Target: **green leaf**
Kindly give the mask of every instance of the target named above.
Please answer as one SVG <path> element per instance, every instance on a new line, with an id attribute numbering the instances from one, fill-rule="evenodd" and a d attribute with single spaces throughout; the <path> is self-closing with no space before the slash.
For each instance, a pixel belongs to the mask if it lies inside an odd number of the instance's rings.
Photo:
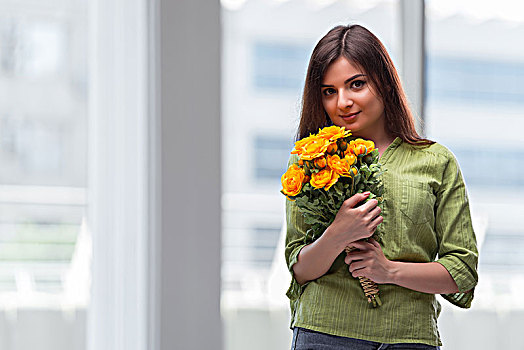
<path id="1" fill-rule="evenodd" d="M 343 195 L 343 189 L 344 185 L 343 183 L 339 181 L 332 187 L 334 189 L 335 193 L 339 195 Z"/>
<path id="2" fill-rule="evenodd" d="M 306 196 L 304 196 L 296 198 L 295 203 L 296 201 L 296 203 L 299 207 L 302 206 L 302 207 L 305 206 L 305 205 L 308 201 Z"/>
<path id="3" fill-rule="evenodd" d="M 317 224 L 324 224 L 324 221 L 321 220 L 313 215 L 307 215 L 309 216 L 305 216 L 304 221 L 305 223 L 310 225 Z"/>

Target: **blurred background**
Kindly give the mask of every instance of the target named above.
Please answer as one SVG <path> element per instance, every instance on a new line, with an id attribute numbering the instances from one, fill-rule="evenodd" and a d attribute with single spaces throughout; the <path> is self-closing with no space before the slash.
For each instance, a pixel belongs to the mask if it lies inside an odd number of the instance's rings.
<path id="1" fill-rule="evenodd" d="M 85 342 L 85 312 L 89 299 L 90 249 L 85 227 L 87 171 L 87 71 L 89 63 L 87 56 L 87 10 L 85 1 L 10 1 L 0 0 L 0 348 L 8 350 L 23 349 L 82 349 Z"/>
<path id="2" fill-rule="evenodd" d="M 288 304 L 285 295 L 290 278 L 283 257 L 284 198 L 280 193 L 280 176 L 284 171 L 298 123 L 300 100 L 309 56 L 316 42 L 336 24 L 358 23 L 367 27 L 383 41 L 403 78 L 415 111 L 423 122 L 418 126 L 425 136 L 444 144 L 457 155 L 467 184 L 480 252 L 480 279 L 472 309 L 463 311 L 440 299 L 444 308 L 439 321 L 444 349 L 523 349 L 524 300 L 520 296 L 524 286 L 524 230 L 518 221 L 524 210 L 524 138 L 521 133 L 524 122 L 524 6 L 517 1 L 419 1 L 419 26 L 406 26 L 406 0 L 221 0 L 221 147 L 222 189 L 221 201 L 222 233 L 220 303 L 223 344 L 225 350 L 256 349 L 289 349 L 291 337 Z M 92 90 L 99 82 L 92 37 L 95 13 L 88 0 L 0 0 L 0 349 L 88 349 L 88 313 L 92 302 L 93 232 L 88 229 L 88 175 L 93 164 L 93 129 Z M 408 71 L 412 61 L 418 62 L 419 72 Z M 105 9 L 96 8 L 98 17 Z"/>

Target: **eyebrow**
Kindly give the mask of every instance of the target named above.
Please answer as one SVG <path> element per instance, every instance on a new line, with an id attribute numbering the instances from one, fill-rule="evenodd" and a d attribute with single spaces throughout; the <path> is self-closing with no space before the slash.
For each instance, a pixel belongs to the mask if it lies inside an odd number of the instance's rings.
<path id="1" fill-rule="evenodd" d="M 357 74 L 351 77 L 344 81 L 344 85 L 359 77 L 363 76 L 367 76 L 364 74 L 360 74 L 362 73 L 358 74 Z M 329 85 L 321 84 L 321 87 L 333 87 L 333 85 Z"/>

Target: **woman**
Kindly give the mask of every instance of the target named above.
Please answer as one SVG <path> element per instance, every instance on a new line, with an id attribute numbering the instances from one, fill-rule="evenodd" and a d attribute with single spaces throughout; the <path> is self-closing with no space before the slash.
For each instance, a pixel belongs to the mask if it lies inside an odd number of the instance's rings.
<path id="1" fill-rule="evenodd" d="M 437 319 L 441 308 L 434 294 L 440 294 L 455 305 L 466 308 L 470 307 L 478 277 L 476 272 L 478 257 L 475 236 L 472 227 L 466 190 L 457 162 L 452 153 L 441 145 L 422 138 L 418 135 L 397 73 L 389 56 L 381 42 L 369 30 L 357 25 L 335 27 L 320 40 L 312 53 L 306 78 L 301 116 L 297 139 L 303 138 L 325 126 L 334 124 L 351 130 L 352 135 L 373 141 L 381 154 L 380 161 L 386 170 L 383 177 L 385 191 L 383 204 L 379 208 L 375 199 L 357 207 L 369 194 L 355 194 L 343 203 L 334 221 L 314 243 L 306 244 L 304 238 L 307 227 L 294 202 L 286 201 L 287 229 L 285 256 L 293 279 L 287 293 L 291 303 L 293 336 L 292 349 L 438 349 L 441 343 L 437 327 Z M 382 306 L 375 308 L 369 306 L 358 280 L 359 275 L 379 283 Z M 382 238 L 380 244 L 372 239 L 367 242 L 362 240 L 371 236 L 378 229 Z M 347 246 L 358 248 L 347 255 L 343 250 Z M 294 155 L 289 162 L 297 160 Z"/>

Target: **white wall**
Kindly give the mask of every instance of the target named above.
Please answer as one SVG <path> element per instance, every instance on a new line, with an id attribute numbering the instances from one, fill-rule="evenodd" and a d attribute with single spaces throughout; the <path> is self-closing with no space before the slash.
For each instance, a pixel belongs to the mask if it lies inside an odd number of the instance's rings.
<path id="1" fill-rule="evenodd" d="M 159 267 L 160 287 L 157 304 L 159 308 L 160 349 L 220 349 L 222 344 L 222 330 L 220 324 L 220 214 L 221 183 L 220 178 L 220 129 L 221 125 L 220 108 L 220 1 L 198 0 L 159 0 L 160 39 L 159 54 L 159 69 L 156 73 L 160 96 L 159 123 L 160 149 L 158 150 L 160 175 L 159 200 L 161 215 L 161 228 L 158 247 L 161 258 Z"/>

